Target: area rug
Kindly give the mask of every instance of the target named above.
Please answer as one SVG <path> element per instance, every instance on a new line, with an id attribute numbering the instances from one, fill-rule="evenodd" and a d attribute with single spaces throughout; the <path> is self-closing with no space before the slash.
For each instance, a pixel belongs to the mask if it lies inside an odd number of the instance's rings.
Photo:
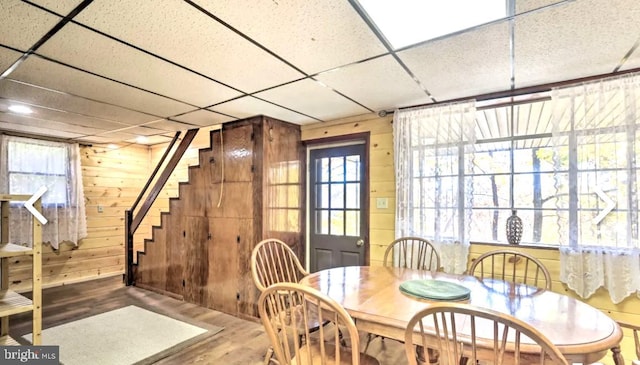
<path id="1" fill-rule="evenodd" d="M 85 365 L 89 364 L 102 365 L 141 365 L 155 362 L 221 331 L 222 327 L 198 324 L 198 326 L 132 305 L 42 330 L 42 345 L 59 345 L 60 363 L 67 365 Z M 31 333 L 22 337 L 31 343 Z"/>

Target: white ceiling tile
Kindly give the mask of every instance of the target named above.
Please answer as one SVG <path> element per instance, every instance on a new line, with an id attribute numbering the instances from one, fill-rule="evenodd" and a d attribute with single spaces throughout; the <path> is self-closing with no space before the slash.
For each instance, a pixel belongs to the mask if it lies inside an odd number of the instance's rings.
<path id="1" fill-rule="evenodd" d="M 100 136 L 104 137 L 109 138 L 113 141 L 119 141 L 132 139 L 134 140 L 138 137 L 137 135 L 133 133 L 129 133 L 126 131 L 116 131 L 112 132 L 104 132 L 96 133 L 94 134 Z"/>
<path id="2" fill-rule="evenodd" d="M 84 136 L 76 138 L 76 140 L 81 142 L 88 143 L 104 144 L 111 143 L 116 143 L 121 142 L 121 140 L 111 137 L 106 137 L 98 135 L 90 135 L 88 136 Z"/>
<path id="3" fill-rule="evenodd" d="M 348 66 L 329 72 L 319 74 L 315 77 L 325 84 L 371 109 L 376 110 L 427 103 L 431 101 L 427 95 L 394 58 L 389 55 L 369 61 Z"/>
<path id="4" fill-rule="evenodd" d="M 213 78 L 245 92 L 257 91 L 278 84 L 301 78 L 303 75 L 268 53 L 185 2 L 171 1 L 161 1 L 162 5 L 152 0 L 124 0 L 116 2 L 109 0 L 96 0 L 81 13 L 76 20 L 104 32 Z M 218 97 L 216 101 L 224 101 Z M 194 103 L 202 107 L 202 103 Z M 226 100 L 231 99 L 227 94 Z"/>
<path id="5" fill-rule="evenodd" d="M 125 142 L 134 143 L 148 145 L 153 145 L 157 144 L 170 142 L 172 139 L 172 137 L 170 137 L 162 135 L 157 135 L 153 136 L 149 136 L 144 143 L 140 143 L 137 139 L 133 138 L 128 140 Z"/>
<path id="6" fill-rule="evenodd" d="M 632 47 L 640 33 L 640 3 L 636 0 L 615 0 L 604 2 L 597 0 L 580 0 L 519 17 L 516 21 L 515 46 L 515 56 L 516 86 L 521 87 L 612 72 L 623 57 Z"/>
<path id="7" fill-rule="evenodd" d="M 31 0 L 32 2 L 52 11 L 57 13 L 63 16 L 65 16 L 71 12 L 76 7 L 83 1 L 79 0 Z"/>
<path id="8" fill-rule="evenodd" d="M 118 83 L 42 59 L 38 57 L 31 56 L 14 71 L 10 77 L 25 82 L 52 89 L 135 110 L 165 117 L 185 112 L 194 108 L 189 105 L 126 86 Z"/>
<path id="9" fill-rule="evenodd" d="M 0 43 L 9 46 L 25 51 L 29 49 L 57 23 L 61 18 L 38 8 L 27 4 L 18 0 L 2 0 L 0 3 Z"/>
<path id="10" fill-rule="evenodd" d="M 370 111 L 336 93 L 332 90 L 310 79 L 303 80 L 258 93 L 255 96 L 285 107 L 324 121 L 350 116 L 369 113 Z"/>
<path id="11" fill-rule="evenodd" d="M 198 110 L 178 116 L 171 117 L 173 119 L 179 121 L 188 123 L 199 126 L 209 126 L 223 123 L 229 121 L 234 120 L 235 118 L 224 115 L 207 110 Z"/>
<path id="12" fill-rule="evenodd" d="M 60 121 L 54 121 L 40 115 L 22 115 L 7 113 L 3 110 L 2 106 L 0 106 L 0 120 L 7 122 L 21 124 L 34 127 L 46 127 L 51 129 L 80 134 L 87 134 L 102 133 L 107 130 L 104 128 L 98 128 L 101 126 L 85 126 L 62 122 Z"/>
<path id="13" fill-rule="evenodd" d="M 507 21 L 503 21 L 452 36 L 426 43 L 418 47 L 403 51 L 397 54 L 437 101 L 441 101 L 470 96 L 496 91 L 508 90 L 510 86 L 509 30 Z"/>
<path id="14" fill-rule="evenodd" d="M 166 96 L 202 107 L 211 105 L 241 95 L 237 91 L 161 60 L 75 24 L 69 24 L 55 35 L 39 49 L 38 53 L 73 66 Z"/>
<path id="15" fill-rule="evenodd" d="M 12 50 L 0 47 L 0 74 L 1 74 L 6 70 L 17 60 L 22 56 L 22 54 L 18 52 L 12 51 Z"/>
<path id="16" fill-rule="evenodd" d="M 166 131 L 180 131 L 194 128 L 193 125 L 167 120 L 161 120 L 148 123 L 144 125 L 146 126 Z"/>
<path id="17" fill-rule="evenodd" d="M 166 133 L 166 131 L 164 130 L 153 128 L 149 126 L 137 126 L 135 127 L 128 127 L 124 129 L 119 130 L 118 132 L 122 132 L 132 134 L 143 136 L 149 136 L 161 134 Z"/>
<path id="18" fill-rule="evenodd" d="M 60 92 L 19 82 L 14 80 L 5 79 L 0 81 L 0 97 L 19 101 L 33 105 L 62 110 L 87 116 L 99 118 L 131 125 L 142 123 L 157 119 L 157 117 L 137 112 L 111 105 L 97 102 L 83 98 Z"/>
<path id="19" fill-rule="evenodd" d="M 249 96 L 247 96 L 214 106 L 209 109 L 229 115 L 232 115 L 240 119 L 251 117 L 257 115 L 264 115 L 292 123 L 297 124 L 302 124 L 318 121 L 309 117 L 256 98 Z"/>
<path id="20" fill-rule="evenodd" d="M 206 0 L 196 0 L 196 2 L 223 20 L 304 71 L 311 74 L 358 61 L 385 53 L 386 49 L 349 3 L 343 0 L 303 1 Z M 246 15 L 251 14 L 260 14 L 260 17 Z"/>
<path id="21" fill-rule="evenodd" d="M 72 125 L 83 126 L 93 128 L 98 128 L 104 130 L 117 129 L 127 127 L 129 126 L 122 123 L 95 118 L 59 110 L 49 109 L 27 104 L 34 112 L 28 116 L 47 121 L 55 121 Z M 17 103 L 8 99 L 4 99 L 0 98 L 0 112 L 10 113 L 7 108 L 11 104 L 23 104 L 21 103 Z"/>
<path id="22" fill-rule="evenodd" d="M 567 2 L 567 0 L 527 0 L 525 1 L 519 0 L 515 2 L 515 10 L 516 14 L 520 14 L 526 12 L 531 11 L 542 8 L 546 6 L 554 5 L 558 5 L 562 6 L 562 4 Z M 570 0 L 568 1 L 574 1 Z"/>
<path id="23" fill-rule="evenodd" d="M 73 138 L 82 136 L 82 134 L 70 132 L 63 130 L 52 128 L 47 124 L 43 123 L 44 124 L 29 125 L 24 123 L 24 119 L 16 122 L 5 121 L 4 114 L 0 112 L 0 130 L 19 132 L 47 137 L 68 138 Z"/>

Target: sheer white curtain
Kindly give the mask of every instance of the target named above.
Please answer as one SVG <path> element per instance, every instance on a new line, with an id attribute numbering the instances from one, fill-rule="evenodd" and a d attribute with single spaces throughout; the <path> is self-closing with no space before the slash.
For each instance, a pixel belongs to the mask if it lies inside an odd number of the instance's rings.
<path id="1" fill-rule="evenodd" d="M 396 237 L 407 236 L 416 236 L 429 239 L 434 243 L 440 254 L 445 272 L 463 273 L 466 269 L 469 246 L 469 237 L 473 192 L 471 180 L 463 177 L 472 167 L 475 136 L 475 101 L 396 111 L 393 124 L 396 179 Z"/>
<path id="2" fill-rule="evenodd" d="M 43 227 L 43 241 L 50 244 L 57 249 L 60 243 L 67 242 L 77 245 L 79 240 L 87 236 L 85 208 L 79 148 L 78 144 L 73 144 L 2 135 L 0 135 L 0 193 L 32 195 L 42 186 L 46 186 L 48 190 L 42 197 L 43 215 L 49 220 Z M 11 204 L 9 234 L 12 243 L 32 244 L 31 229 L 32 215 L 23 206 L 23 202 Z"/>
<path id="3" fill-rule="evenodd" d="M 602 287 L 607 289 L 613 302 L 617 303 L 636 292 L 640 297 L 640 262 L 638 193 L 640 144 L 640 76 L 625 76 L 553 90 L 553 135 L 556 189 L 559 197 L 557 206 L 561 261 L 560 279 L 583 298 L 589 297 Z"/>

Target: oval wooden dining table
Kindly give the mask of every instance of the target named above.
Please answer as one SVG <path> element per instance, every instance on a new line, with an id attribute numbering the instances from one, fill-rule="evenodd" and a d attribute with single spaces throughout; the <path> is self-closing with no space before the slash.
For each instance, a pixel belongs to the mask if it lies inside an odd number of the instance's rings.
<path id="1" fill-rule="evenodd" d="M 609 349 L 617 348 L 624 335 L 616 322 L 599 310 L 577 299 L 547 290 L 525 285 L 490 279 L 480 280 L 472 276 L 391 267 L 373 266 L 353 266 L 328 269 L 313 273 L 302 279 L 299 283 L 315 288 L 340 303 L 354 319 L 359 330 L 398 340 L 404 342 L 404 332 L 408 322 L 414 314 L 429 305 L 430 301 L 411 297 L 399 291 L 400 284 L 407 280 L 432 279 L 453 282 L 469 288 L 471 293 L 470 298 L 463 302 L 514 316 L 535 327 L 554 343 L 570 363 L 587 364 L 603 359 Z"/>

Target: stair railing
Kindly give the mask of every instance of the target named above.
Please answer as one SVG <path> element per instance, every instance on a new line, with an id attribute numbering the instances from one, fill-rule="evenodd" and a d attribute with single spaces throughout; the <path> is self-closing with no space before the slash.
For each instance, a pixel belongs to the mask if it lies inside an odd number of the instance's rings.
<path id="1" fill-rule="evenodd" d="M 134 284 L 133 260 L 133 245 L 134 235 L 157 197 L 173 172 L 175 168 L 186 151 L 197 133 L 199 129 L 191 129 L 186 132 L 184 137 L 176 149 L 153 187 L 150 191 L 141 207 L 134 217 L 134 211 L 151 184 L 179 137 L 181 132 L 177 132 L 168 146 L 148 180 L 137 198 L 131 208 L 125 211 L 125 250 L 126 268 L 124 280 L 126 285 L 130 285 Z"/>

